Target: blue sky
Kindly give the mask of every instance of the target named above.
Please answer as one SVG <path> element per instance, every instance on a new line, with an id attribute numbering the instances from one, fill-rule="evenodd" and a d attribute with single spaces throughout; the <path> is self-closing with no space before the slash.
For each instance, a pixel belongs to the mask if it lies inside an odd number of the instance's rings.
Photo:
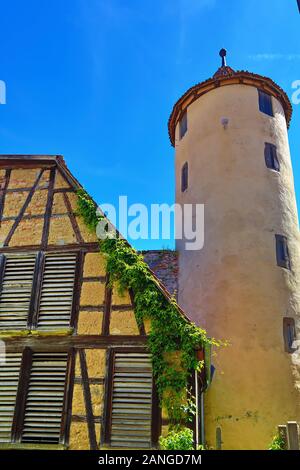
<path id="1" fill-rule="evenodd" d="M 173 104 L 190 86 L 211 76 L 219 65 L 218 52 L 222 46 L 227 48 L 229 65 L 236 69 L 244 69 L 272 77 L 292 97 L 292 82 L 300 79 L 300 18 L 296 0 L 59 0 L 13 0 L 1 3 L 0 36 L 0 80 L 5 80 L 7 89 L 7 105 L 0 105 L 0 153 L 47 154 L 63 154 L 71 170 L 98 202 L 116 203 L 119 195 L 128 195 L 128 203 L 174 203 L 174 157 L 167 135 L 167 121 Z M 290 135 L 298 204 L 300 200 L 300 177 L 299 146 L 300 104 L 294 107 L 294 115 Z M 142 241 L 134 244 L 141 249 L 172 247 L 172 242 L 160 241 Z"/>

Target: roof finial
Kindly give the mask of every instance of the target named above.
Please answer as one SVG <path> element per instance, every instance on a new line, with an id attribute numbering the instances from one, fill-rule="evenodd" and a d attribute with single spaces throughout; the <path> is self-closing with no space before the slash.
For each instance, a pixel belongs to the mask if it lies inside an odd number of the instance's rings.
<path id="1" fill-rule="evenodd" d="M 226 60 L 227 50 L 223 48 L 222 48 L 219 53 L 219 54 L 222 59 L 222 67 L 226 67 L 227 65 Z"/>

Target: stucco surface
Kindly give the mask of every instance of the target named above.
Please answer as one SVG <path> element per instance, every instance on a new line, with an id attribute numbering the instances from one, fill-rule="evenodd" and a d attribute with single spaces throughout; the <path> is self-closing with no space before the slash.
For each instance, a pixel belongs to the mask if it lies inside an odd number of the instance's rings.
<path id="1" fill-rule="evenodd" d="M 299 368 L 294 364 L 299 357 L 284 353 L 283 330 L 283 317 L 295 317 L 299 336 L 299 302 L 300 262 L 298 221 L 286 122 L 281 104 L 273 97 L 275 117 L 270 117 L 260 112 L 258 106 L 258 92 L 253 86 L 233 85 L 214 90 L 195 101 L 188 109 L 188 132 L 181 141 L 176 140 L 176 200 L 180 203 L 197 203 L 205 205 L 205 247 L 199 251 L 185 251 L 184 240 L 176 242 L 179 253 L 179 303 L 198 325 L 207 329 L 210 336 L 229 341 L 230 345 L 217 351 L 212 360 L 216 370 L 211 387 L 206 396 L 206 435 L 209 445 L 215 446 L 216 426 L 222 427 L 223 449 L 266 449 L 278 425 L 290 420 L 300 420 Z M 288 239 L 292 270 L 288 271 L 276 265 L 275 233 L 285 235 Z M 265 141 L 276 145 L 281 168 L 280 174 L 268 169 L 265 163 L 264 153 Z M 187 161 L 189 165 L 189 189 L 181 194 L 180 174 L 182 166 Z M 230 119 L 225 130 L 220 120 L 224 117 Z"/>

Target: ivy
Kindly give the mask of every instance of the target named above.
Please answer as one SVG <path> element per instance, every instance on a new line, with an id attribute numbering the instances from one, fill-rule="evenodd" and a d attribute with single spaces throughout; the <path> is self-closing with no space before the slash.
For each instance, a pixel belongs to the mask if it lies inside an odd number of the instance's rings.
<path id="1" fill-rule="evenodd" d="M 138 324 L 142 324 L 145 320 L 151 320 L 151 330 L 148 336 L 148 348 L 152 357 L 153 371 L 161 406 L 166 409 L 172 426 L 184 425 L 193 413 L 195 402 L 187 387 L 188 381 L 191 371 L 200 371 L 205 364 L 197 359 L 196 350 L 220 343 L 207 337 L 206 331 L 189 322 L 180 311 L 174 299 L 167 299 L 160 287 L 158 282 L 149 269 L 142 256 L 123 239 L 118 237 L 99 240 L 100 251 L 105 254 L 107 262 L 107 270 L 112 284 L 117 284 L 121 293 L 130 288 L 134 294 L 135 308 L 135 313 Z M 96 211 L 95 204 L 88 194 L 81 188 L 77 191 L 78 201 L 78 212 L 90 231 L 95 232 L 99 221 L 106 219 Z"/>

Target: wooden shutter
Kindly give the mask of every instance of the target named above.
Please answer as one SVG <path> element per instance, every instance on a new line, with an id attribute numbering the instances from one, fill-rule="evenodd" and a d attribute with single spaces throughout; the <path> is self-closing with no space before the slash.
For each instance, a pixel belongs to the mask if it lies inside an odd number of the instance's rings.
<path id="1" fill-rule="evenodd" d="M 22 442 L 30 442 L 55 444 L 59 443 L 62 417 L 67 365 L 67 353 L 33 353 L 29 384 L 27 393 L 24 416 L 22 438 Z"/>
<path id="2" fill-rule="evenodd" d="M 30 306 L 32 289 L 36 259 L 36 255 L 7 255 L 2 258 L 4 264 L 1 290 L 0 297 L 0 330 L 13 330 L 24 329 L 27 327 L 28 315 Z"/>
<path id="3" fill-rule="evenodd" d="M 112 447 L 147 448 L 151 448 L 151 427 L 152 405 L 152 367 L 150 354 L 144 353 L 120 353 L 116 352 L 114 362 L 112 396 L 111 425 L 111 434 L 110 439 Z"/>
<path id="4" fill-rule="evenodd" d="M 16 398 L 18 386 L 20 369 L 22 357 L 22 353 L 7 353 L 0 357 L 1 362 L 0 363 L 0 442 L 11 442 L 11 431 L 15 408 Z"/>
<path id="5" fill-rule="evenodd" d="M 73 300 L 77 255 L 73 253 L 68 254 L 46 254 L 44 268 L 41 290 L 41 293 L 37 328 L 48 330 L 69 327 Z"/>

